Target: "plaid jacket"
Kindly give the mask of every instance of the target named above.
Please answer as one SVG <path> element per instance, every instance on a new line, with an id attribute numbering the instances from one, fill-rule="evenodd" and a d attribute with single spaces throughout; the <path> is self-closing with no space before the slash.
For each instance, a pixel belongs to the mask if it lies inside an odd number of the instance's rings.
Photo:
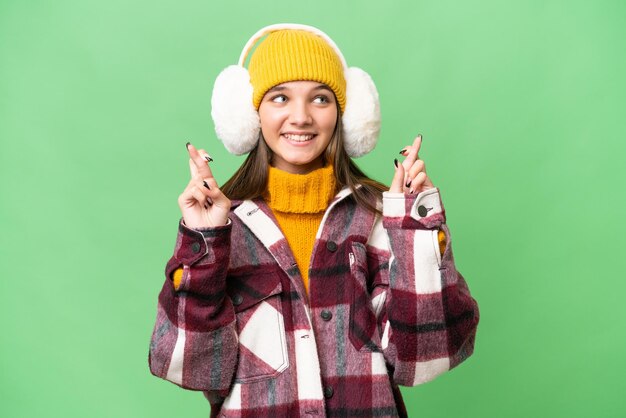
<path id="1" fill-rule="evenodd" d="M 174 254 L 165 267 L 166 280 L 159 296 L 158 311 L 150 348 L 149 361 L 151 372 L 184 388 L 203 391 L 211 404 L 211 417 L 296 417 L 407 416 L 397 384 L 411 386 L 424 383 L 457 365 L 472 353 L 479 315 L 477 305 L 454 264 L 450 237 L 438 188 L 415 195 L 384 193 L 382 218 L 358 207 L 346 188 L 333 199 L 321 222 L 310 264 L 308 297 L 293 255 L 268 206 L 262 200 L 234 202 L 227 226 L 193 230 L 180 223 Z M 170 274 L 183 267 L 183 276 L 178 291 L 174 289 Z M 440 229 L 446 233 L 446 250 L 441 256 L 437 236 Z"/>

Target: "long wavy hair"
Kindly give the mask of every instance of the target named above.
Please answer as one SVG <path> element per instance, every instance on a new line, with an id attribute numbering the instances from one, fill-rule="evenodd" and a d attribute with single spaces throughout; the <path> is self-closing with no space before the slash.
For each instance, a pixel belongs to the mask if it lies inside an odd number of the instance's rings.
<path id="1" fill-rule="evenodd" d="M 323 156 L 324 164 L 332 164 L 336 183 L 335 194 L 344 187 L 349 187 L 356 202 L 368 210 L 380 214 L 380 210 L 376 206 L 376 202 L 382 198 L 382 192 L 389 190 L 385 185 L 368 177 L 353 161 L 348 155 L 344 147 L 341 117 L 338 111 L 338 116 L 334 132 Z M 267 191 L 268 173 L 273 154 L 260 132 L 259 140 L 256 147 L 251 151 L 242 165 L 221 188 L 222 192 L 230 199 L 240 200 L 262 198 Z"/>

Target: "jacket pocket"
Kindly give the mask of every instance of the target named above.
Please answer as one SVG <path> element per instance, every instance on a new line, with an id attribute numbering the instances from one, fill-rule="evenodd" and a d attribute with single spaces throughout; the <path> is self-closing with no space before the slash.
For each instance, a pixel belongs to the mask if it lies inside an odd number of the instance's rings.
<path id="1" fill-rule="evenodd" d="M 378 335 L 376 331 L 376 316 L 373 309 L 371 297 L 368 287 L 368 278 L 367 255 L 365 247 L 362 243 L 356 242 L 352 244 L 349 256 L 352 290 L 351 304 L 350 308 L 349 335 L 350 341 L 357 350 L 374 351 L 381 351 Z"/>
<path id="2" fill-rule="evenodd" d="M 282 373 L 289 365 L 285 327 L 282 305 L 282 287 L 279 272 L 275 271 L 267 272 L 262 271 L 236 276 L 228 277 L 228 293 L 232 301 L 236 314 L 239 343 L 238 363 L 234 381 L 241 383 L 258 381 L 272 378 Z"/>

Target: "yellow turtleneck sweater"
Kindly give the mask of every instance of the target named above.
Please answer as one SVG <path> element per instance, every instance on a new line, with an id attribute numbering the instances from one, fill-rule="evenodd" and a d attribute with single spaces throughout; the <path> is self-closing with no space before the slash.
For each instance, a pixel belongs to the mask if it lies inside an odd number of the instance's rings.
<path id="1" fill-rule="evenodd" d="M 308 294 L 309 284 L 308 270 L 317 232 L 325 211 L 335 194 L 335 188 L 336 184 L 332 166 L 328 165 L 304 175 L 287 173 L 273 167 L 269 167 L 268 185 L 265 200 L 272 211 L 293 253 L 303 279 L 305 289 Z"/>

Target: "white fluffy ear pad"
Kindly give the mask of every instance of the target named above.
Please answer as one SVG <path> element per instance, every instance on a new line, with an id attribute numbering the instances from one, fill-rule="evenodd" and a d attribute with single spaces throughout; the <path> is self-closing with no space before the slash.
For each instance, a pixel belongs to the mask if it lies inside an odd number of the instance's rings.
<path id="1" fill-rule="evenodd" d="M 350 157 L 360 157 L 374 149 L 379 135 L 381 123 L 380 109 L 378 92 L 370 76 L 364 71 L 356 67 L 350 67 L 345 72 L 346 84 L 346 107 L 342 117 L 345 149 Z"/>
<path id="2" fill-rule="evenodd" d="M 216 79 L 213 90 L 211 101 L 211 115 L 214 123 L 217 136 L 224 144 L 228 151 L 236 155 L 241 155 L 250 152 L 256 145 L 259 138 L 260 126 L 259 115 L 252 103 L 253 88 L 251 84 L 248 71 L 243 67 L 236 65 L 231 65 L 223 70 Z"/>

